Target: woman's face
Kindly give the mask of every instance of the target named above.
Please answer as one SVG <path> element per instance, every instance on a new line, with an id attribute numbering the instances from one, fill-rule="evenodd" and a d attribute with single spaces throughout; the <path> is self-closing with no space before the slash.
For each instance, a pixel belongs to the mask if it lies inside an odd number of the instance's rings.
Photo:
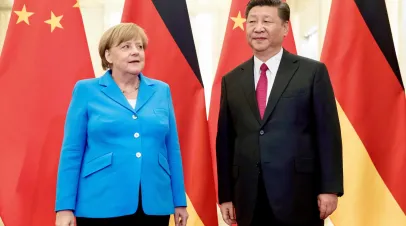
<path id="1" fill-rule="evenodd" d="M 107 60 L 111 65 L 112 70 L 118 72 L 125 74 L 129 73 L 130 74 L 134 74 L 138 75 L 143 69 L 145 64 L 145 55 L 143 43 L 140 39 L 134 40 L 125 41 L 116 46 L 112 47 L 106 51 L 105 56 Z"/>

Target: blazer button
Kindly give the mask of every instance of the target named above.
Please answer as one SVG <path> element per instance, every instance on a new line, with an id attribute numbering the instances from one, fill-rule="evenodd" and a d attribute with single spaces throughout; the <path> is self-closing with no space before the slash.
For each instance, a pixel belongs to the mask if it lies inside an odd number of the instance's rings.
<path id="1" fill-rule="evenodd" d="M 141 157 L 141 153 L 139 152 L 137 152 L 136 155 L 137 158 L 140 158 Z"/>
<path id="2" fill-rule="evenodd" d="M 135 133 L 134 136 L 136 138 L 140 137 L 139 136 L 139 133 Z"/>
<path id="3" fill-rule="evenodd" d="M 134 120 L 138 118 L 137 117 L 136 115 L 132 115 L 132 117 Z"/>
<path id="4" fill-rule="evenodd" d="M 262 130 L 260 130 L 260 134 L 261 136 L 264 135 L 264 131 Z"/>

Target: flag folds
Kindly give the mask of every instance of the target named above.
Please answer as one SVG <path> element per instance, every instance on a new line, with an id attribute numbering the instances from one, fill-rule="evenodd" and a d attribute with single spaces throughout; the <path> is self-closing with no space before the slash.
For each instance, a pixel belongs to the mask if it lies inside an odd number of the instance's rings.
<path id="1" fill-rule="evenodd" d="M 158 0 L 146 1 L 126 0 L 122 17 L 122 21 L 136 23 L 144 29 L 149 39 L 149 44 L 146 50 L 146 64 L 143 73 L 147 76 L 164 81 L 169 84 L 173 98 L 182 155 L 186 190 L 188 198 L 188 208 L 189 216 L 188 225 L 217 225 L 216 202 L 210 152 L 205 105 L 204 90 L 191 29 L 187 7 L 185 0 Z"/>
<path id="2" fill-rule="evenodd" d="M 0 60 L 0 124 L 2 128 L 0 134 L 0 214 L 5 226 L 39 226 L 55 224 L 55 214 L 54 209 L 56 176 L 62 139 L 65 116 L 70 100 L 74 84 L 80 79 L 94 76 L 89 52 L 80 11 L 79 4 L 73 0 L 62 1 L 46 0 L 15 0 L 3 49 Z"/>
<path id="3" fill-rule="evenodd" d="M 343 136 L 344 156 L 344 174 L 346 195 L 339 202 L 338 208 L 332 219 L 335 226 L 378 225 L 406 225 L 406 197 L 405 182 L 401 179 L 406 173 L 406 106 L 405 93 L 397 60 L 386 7 L 384 0 L 369 1 L 365 0 L 333 0 L 321 59 L 327 65 L 338 103 Z"/>

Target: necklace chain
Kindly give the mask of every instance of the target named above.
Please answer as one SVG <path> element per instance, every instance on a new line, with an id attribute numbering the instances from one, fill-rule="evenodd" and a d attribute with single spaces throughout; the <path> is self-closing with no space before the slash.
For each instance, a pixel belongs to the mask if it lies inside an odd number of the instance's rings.
<path id="1" fill-rule="evenodd" d="M 140 85 L 139 82 L 137 87 L 134 87 L 136 88 L 132 91 L 126 91 L 122 89 L 122 91 L 121 89 L 122 93 L 128 93 L 126 94 L 132 93 L 138 90 Z"/>

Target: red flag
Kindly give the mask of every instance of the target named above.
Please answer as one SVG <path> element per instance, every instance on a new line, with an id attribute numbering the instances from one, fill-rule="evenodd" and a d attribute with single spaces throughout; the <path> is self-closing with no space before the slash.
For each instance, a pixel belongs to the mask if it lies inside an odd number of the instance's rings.
<path id="1" fill-rule="evenodd" d="M 0 60 L 0 124 L 2 128 L 0 134 L 0 214 L 6 226 L 42 226 L 55 224 L 55 214 L 54 210 L 56 178 L 59 156 L 63 133 L 64 119 L 70 100 L 74 84 L 80 79 L 94 76 L 79 6 L 76 0 L 57 1 L 51 0 L 15 0 L 3 49 Z"/>
<path id="2" fill-rule="evenodd" d="M 297 50 L 296 47 L 293 33 L 291 24 L 289 22 L 289 31 L 283 43 L 283 48 L 284 48 L 291 53 L 296 54 L 297 54 Z"/>
<path id="3" fill-rule="evenodd" d="M 246 0 L 232 0 L 230 12 L 224 40 L 216 75 L 213 84 L 211 94 L 211 98 L 208 121 L 212 156 L 212 161 L 214 172 L 214 176 L 216 184 L 216 191 L 217 189 L 217 180 L 216 151 L 215 149 L 216 143 L 217 125 L 220 101 L 221 87 L 221 80 L 224 75 L 236 67 L 250 58 L 253 54 L 251 49 L 247 43 L 245 31 L 245 23 L 246 19 L 244 18 L 246 5 L 248 1 Z M 289 26 L 289 31 L 287 36 L 282 46 L 289 52 L 296 54 L 296 48 L 291 26 Z"/>
<path id="4" fill-rule="evenodd" d="M 342 129 L 344 149 L 344 172 L 346 196 L 339 201 L 340 205 L 332 219 L 335 226 L 378 225 L 406 225 L 406 193 L 404 176 L 406 172 L 406 108 L 405 91 L 403 86 L 384 0 L 365 1 L 367 0 L 333 0 L 321 59 L 325 62 L 329 71 L 337 100 L 339 104 L 340 120 Z"/>
<path id="5" fill-rule="evenodd" d="M 204 90 L 199 68 L 186 4 L 186 0 L 165 0 L 143 1 L 127 0 L 124 7 L 123 22 L 133 22 L 145 29 L 150 44 L 146 50 L 146 67 L 143 72 L 147 76 L 161 80 L 169 84 L 173 98 L 182 155 L 186 190 L 189 199 L 188 208 L 189 216 L 188 225 L 217 225 L 216 202 L 210 152 L 205 105 Z"/>

